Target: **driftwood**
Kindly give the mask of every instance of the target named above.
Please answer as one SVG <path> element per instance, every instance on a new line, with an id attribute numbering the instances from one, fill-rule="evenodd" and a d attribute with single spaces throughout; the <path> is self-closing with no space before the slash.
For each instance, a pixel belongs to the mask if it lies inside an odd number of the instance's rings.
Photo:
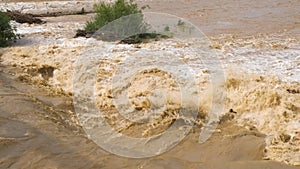
<path id="1" fill-rule="evenodd" d="M 7 15 L 13 20 L 14 20 L 19 23 L 25 23 L 34 24 L 32 23 L 41 24 L 45 23 L 47 22 L 42 20 L 38 18 L 37 18 L 30 14 L 24 14 L 18 11 L 7 11 L 6 13 L 5 11 L 6 15 Z"/>
<path id="2" fill-rule="evenodd" d="M 94 11 L 85 11 L 85 9 L 83 8 L 79 11 L 70 11 L 54 12 L 50 12 L 39 14 L 31 14 L 32 16 L 37 17 L 55 17 L 69 15 L 83 15 L 91 13 L 94 13 Z"/>
<path id="3" fill-rule="evenodd" d="M 126 38 L 120 38 L 123 36 L 116 36 L 118 35 L 111 32 L 103 32 L 99 33 L 99 32 L 94 33 L 92 32 L 88 32 L 85 30 L 78 29 L 74 38 L 81 37 L 83 37 L 88 38 L 93 37 L 99 40 L 108 41 L 119 41 L 119 43 L 126 44 L 136 44 L 149 42 L 149 41 L 153 40 L 158 41 L 156 40 L 170 38 L 169 36 L 161 34 L 153 33 L 144 33 L 136 35 L 131 36 Z"/>
<path id="4" fill-rule="evenodd" d="M 88 33 L 88 32 L 84 30 L 78 29 L 76 32 L 76 36 L 75 34 L 74 38 L 81 37 L 90 38 L 92 35 L 92 33 Z"/>
<path id="5" fill-rule="evenodd" d="M 121 38 L 115 34 L 111 32 L 96 32 L 98 31 L 91 32 L 84 30 L 78 29 L 76 32 L 76 36 L 75 34 L 74 38 L 81 37 L 89 38 L 92 37 L 98 39 L 96 40 L 111 41 L 117 41 L 123 39 Z"/>

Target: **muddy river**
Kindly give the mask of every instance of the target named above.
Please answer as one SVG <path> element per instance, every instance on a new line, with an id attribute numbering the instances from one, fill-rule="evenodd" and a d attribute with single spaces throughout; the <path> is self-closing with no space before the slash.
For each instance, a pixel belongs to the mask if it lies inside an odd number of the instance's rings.
<path id="1" fill-rule="evenodd" d="M 10 47 L 0 48 L 0 168 L 164 168 L 210 168 L 215 169 L 220 168 L 300 168 L 300 20 L 300 1 L 269 0 L 257 2 L 248 0 L 239 2 L 227 0 L 204 1 L 200 0 L 177 0 L 147 1 L 137 1 L 139 6 L 150 5 L 144 12 L 155 12 L 156 21 L 163 21 L 165 17 L 172 17 L 176 16 L 202 31 L 200 40 L 195 36 L 164 39 L 140 44 L 124 44 L 100 41 L 93 38 L 74 38 L 77 29 L 84 28 L 85 22 L 92 19 L 95 14 L 77 15 L 65 15 L 54 17 L 41 17 L 48 23 L 42 24 L 21 24 L 12 22 L 22 37 Z M 61 11 L 77 11 L 84 7 L 92 12 L 92 1 L 79 1 L 75 9 L 73 1 L 25 2 L 3 0 L 0 4 L 0 9 L 18 9 L 24 12 L 38 14 Z M 169 130 L 171 141 L 157 141 L 171 125 L 176 130 Z M 131 158 L 149 151 L 158 154 L 151 157 Z M 200 134 L 211 126 L 215 126 L 207 139 Z M 136 143 L 129 139 L 120 140 L 120 135 L 144 141 Z M 93 124 L 88 122 L 102 118 L 106 121 Z M 140 152 L 134 149 L 140 145 L 144 146 Z M 103 130 L 108 125 L 113 131 Z M 131 150 L 127 157 L 119 156 L 126 153 Z M 94 106 L 90 106 L 91 94 Z M 196 112 L 194 120 L 190 112 Z M 180 109 L 188 114 L 182 116 Z M 182 136 L 176 131 L 183 131 Z M 95 109 L 96 113 L 88 113 Z M 189 132 L 183 133 L 188 127 Z M 214 118 L 218 120 L 209 121 Z"/>

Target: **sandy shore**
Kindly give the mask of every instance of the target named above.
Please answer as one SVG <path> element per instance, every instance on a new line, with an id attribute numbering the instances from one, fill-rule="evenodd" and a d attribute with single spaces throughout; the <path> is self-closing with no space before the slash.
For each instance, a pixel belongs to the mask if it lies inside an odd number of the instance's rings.
<path id="1" fill-rule="evenodd" d="M 98 41 L 94 39 L 73 38 L 77 29 L 83 28 L 86 21 L 92 18 L 94 14 L 51 17 L 43 17 L 48 22 L 42 25 L 14 24 L 23 38 L 11 47 L 0 49 L 1 67 L 0 86 L 0 168 L 150 168 L 257 168 L 298 168 L 300 164 L 300 92 L 300 40 L 299 13 L 300 3 L 296 1 L 266 1 L 260 2 L 244 1 L 237 3 L 233 1 L 224 1 L 175 0 L 171 1 L 138 1 L 140 6 L 147 4 L 152 7 L 146 11 L 170 13 L 189 20 L 203 31 L 210 41 L 209 48 L 215 50 L 219 54 L 225 74 L 224 88 L 226 92 L 225 108 L 217 129 L 211 138 L 203 144 L 198 143 L 199 134 L 202 130 L 210 110 L 213 89 L 209 88 L 211 72 L 194 61 L 191 51 L 193 42 L 183 40 L 169 39 L 137 45 L 129 45 Z M 110 85 L 119 63 L 133 56 L 141 50 L 166 51 L 192 65 L 196 71 L 196 84 L 200 91 L 199 117 L 190 134 L 172 150 L 155 157 L 144 159 L 133 159 L 123 158 L 106 152 L 89 139 L 83 131 L 75 113 L 72 100 L 73 76 L 78 58 L 86 51 L 96 46 L 104 50 L 110 49 L 112 52 L 100 59 L 97 74 L 96 92 L 98 108 L 104 111 L 108 122 L 121 133 L 132 136 L 147 137 L 163 130 L 179 117 L 173 114 L 180 106 L 178 86 L 166 72 L 153 70 L 140 72 L 136 75 L 127 91 L 132 105 L 138 112 L 147 110 L 151 106 L 159 103 L 148 102 L 152 92 L 158 88 L 170 91 L 166 97 L 170 105 L 164 111 L 164 115 L 157 121 L 144 125 L 139 125 L 126 121 L 116 113 Z"/>

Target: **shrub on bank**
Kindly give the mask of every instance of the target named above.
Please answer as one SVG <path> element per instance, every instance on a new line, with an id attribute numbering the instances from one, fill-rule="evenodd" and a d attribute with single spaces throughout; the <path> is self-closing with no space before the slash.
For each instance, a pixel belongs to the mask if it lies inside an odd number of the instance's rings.
<path id="1" fill-rule="evenodd" d="M 96 15 L 94 21 L 91 21 L 87 22 L 85 29 L 88 33 L 93 33 L 95 32 L 107 24 L 113 21 L 122 17 L 123 16 L 125 16 L 133 14 L 142 14 L 142 11 L 138 8 L 137 4 L 134 3 L 133 0 L 128 1 L 122 0 L 117 0 L 115 3 L 111 4 L 103 2 L 99 2 L 101 3 L 95 5 L 94 7 L 96 12 Z M 143 22 L 142 18 L 139 20 L 135 21 L 135 23 L 130 23 L 132 24 L 139 25 L 144 24 L 141 22 Z"/>
<path id="2" fill-rule="evenodd" d="M 10 24 L 11 19 L 4 13 L 0 11 L 0 47 L 4 47 L 8 45 L 11 41 L 13 41 L 17 39 L 17 35 L 14 33 L 15 29 Z"/>
<path id="3" fill-rule="evenodd" d="M 149 25 L 144 21 L 142 10 L 150 6 L 145 6 L 139 9 L 136 3 L 132 0 L 116 0 L 113 4 L 102 2 L 94 6 L 96 13 L 94 20 L 87 22 L 85 30 L 77 30 L 75 37 L 83 36 L 87 37 L 91 37 L 93 35 L 105 41 L 111 41 L 120 40 L 121 43 L 126 43 L 131 44 L 145 42 L 152 39 L 168 38 L 167 36 L 155 33 L 145 33 L 149 29 Z"/>

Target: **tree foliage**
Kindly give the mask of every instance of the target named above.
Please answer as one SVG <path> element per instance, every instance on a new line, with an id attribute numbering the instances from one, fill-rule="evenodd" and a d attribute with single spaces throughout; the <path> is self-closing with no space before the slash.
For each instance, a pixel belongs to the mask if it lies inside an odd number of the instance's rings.
<path id="1" fill-rule="evenodd" d="M 13 32 L 15 32 L 15 28 L 14 28 L 10 25 L 10 21 L 11 19 L 4 13 L 0 11 L 0 47 L 4 47 L 8 45 L 9 43 L 9 42 L 13 41 L 17 39 L 17 35 Z"/>

